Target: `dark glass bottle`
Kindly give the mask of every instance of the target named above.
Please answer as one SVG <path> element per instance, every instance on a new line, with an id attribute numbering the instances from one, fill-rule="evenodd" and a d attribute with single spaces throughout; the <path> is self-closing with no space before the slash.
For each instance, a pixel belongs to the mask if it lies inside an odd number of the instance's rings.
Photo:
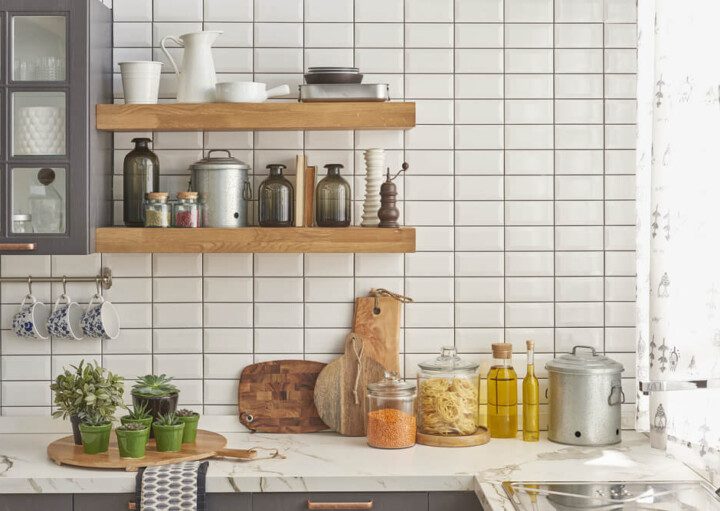
<path id="1" fill-rule="evenodd" d="M 123 217 L 125 225 L 143 227 L 145 218 L 144 209 L 145 194 L 159 191 L 159 176 L 160 172 L 158 156 L 147 146 L 152 139 L 146 138 L 136 138 L 131 141 L 136 145 L 134 149 L 125 156 L 123 167 L 123 194 L 124 212 Z"/>
<path id="2" fill-rule="evenodd" d="M 351 191 L 350 186 L 344 178 L 340 176 L 340 170 L 344 166 L 340 164 L 329 164 L 324 166 L 327 170 L 327 175 L 318 184 L 316 190 L 316 224 L 320 227 L 346 227 L 350 225 L 351 219 Z"/>
<path id="3" fill-rule="evenodd" d="M 267 166 L 270 173 L 268 177 L 262 182 L 259 188 L 258 201 L 259 212 L 258 217 L 259 225 L 265 227 L 291 227 L 294 223 L 294 189 L 292 185 L 283 175 L 283 171 L 286 167 L 280 164 L 271 164 Z"/>

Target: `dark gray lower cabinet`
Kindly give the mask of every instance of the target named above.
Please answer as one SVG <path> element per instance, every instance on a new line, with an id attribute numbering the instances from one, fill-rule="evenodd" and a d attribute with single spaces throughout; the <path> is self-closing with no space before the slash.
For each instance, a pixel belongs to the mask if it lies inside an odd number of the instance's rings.
<path id="1" fill-rule="evenodd" d="M 344 493 L 327 492 L 325 493 L 269 493 L 265 494 L 213 493 L 207 495 L 207 511 L 308 511 L 308 501 L 327 503 L 331 502 L 342 503 L 357 502 L 362 503 L 373 502 L 372 511 L 483 511 L 473 492 L 373 492 Z M 134 494 L 78 494 L 74 495 L 0 494 L 0 511 L 128 511 L 128 504 L 134 500 Z"/>

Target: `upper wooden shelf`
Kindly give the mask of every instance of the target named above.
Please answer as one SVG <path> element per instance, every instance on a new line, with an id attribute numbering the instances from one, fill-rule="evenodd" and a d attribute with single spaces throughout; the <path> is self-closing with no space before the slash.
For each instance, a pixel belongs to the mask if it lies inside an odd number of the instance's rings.
<path id="1" fill-rule="evenodd" d="M 101 253 L 310 253 L 401 253 L 414 252 L 416 247 L 415 228 L 367 228 L 359 227 L 337 228 L 304 227 L 292 228 L 269 228 L 255 227 L 233 228 L 142 228 L 109 227 L 96 229 L 96 252 Z"/>
<path id="2" fill-rule="evenodd" d="M 216 103 L 194 104 L 174 103 L 146 105 L 97 104 L 96 129 L 104 131 L 128 132 L 135 131 L 235 131 L 258 130 L 342 130 L 369 129 L 408 129 L 415 126 L 415 102 L 338 102 L 316 103 L 286 102 L 268 102 L 264 103 Z"/>

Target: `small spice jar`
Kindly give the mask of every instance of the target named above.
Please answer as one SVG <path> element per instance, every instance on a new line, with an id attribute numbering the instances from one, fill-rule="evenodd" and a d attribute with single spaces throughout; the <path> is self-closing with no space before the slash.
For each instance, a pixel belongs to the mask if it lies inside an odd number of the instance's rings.
<path id="1" fill-rule="evenodd" d="M 173 204 L 173 226 L 181 228 L 195 228 L 199 227 L 199 205 L 197 201 L 198 196 L 198 192 L 179 192 L 177 195 L 177 202 Z"/>
<path id="2" fill-rule="evenodd" d="M 400 380 L 396 372 L 386 372 L 384 379 L 376 383 L 369 384 L 367 388 L 367 407 L 366 428 L 368 445 L 376 448 L 395 449 L 412 447 L 415 443 L 416 437 L 415 396 L 416 384 Z"/>
<path id="3" fill-rule="evenodd" d="M 32 218 L 30 214 L 15 214 L 12 216 L 13 224 L 13 233 L 33 233 Z"/>
<path id="4" fill-rule="evenodd" d="M 167 202 L 168 197 L 168 193 L 164 192 L 151 192 L 146 195 L 145 206 L 145 218 L 144 223 L 145 227 L 169 227 L 170 225 L 171 213 L 170 206 Z"/>

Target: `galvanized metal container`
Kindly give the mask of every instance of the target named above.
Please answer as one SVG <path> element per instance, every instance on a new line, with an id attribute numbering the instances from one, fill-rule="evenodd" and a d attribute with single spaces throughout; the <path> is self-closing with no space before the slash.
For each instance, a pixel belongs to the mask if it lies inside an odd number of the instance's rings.
<path id="1" fill-rule="evenodd" d="M 549 401 L 550 415 L 548 433 L 548 439 L 562 444 L 593 446 L 615 444 L 621 442 L 621 405 L 625 399 L 621 384 L 621 373 L 625 370 L 621 364 L 607 357 L 597 354 L 594 348 L 587 346 L 575 346 L 570 354 L 564 354 L 547 363 L 546 368 L 549 373 Z"/>
<path id="2" fill-rule="evenodd" d="M 202 227 L 244 227 L 248 225 L 247 214 L 247 205 L 252 196 L 251 186 L 248 179 L 249 165 L 233 157 L 229 150 L 210 150 L 206 158 L 191 164 L 191 190 L 198 192 L 202 213 Z M 213 152 L 225 152 L 227 157 L 212 157 Z"/>

